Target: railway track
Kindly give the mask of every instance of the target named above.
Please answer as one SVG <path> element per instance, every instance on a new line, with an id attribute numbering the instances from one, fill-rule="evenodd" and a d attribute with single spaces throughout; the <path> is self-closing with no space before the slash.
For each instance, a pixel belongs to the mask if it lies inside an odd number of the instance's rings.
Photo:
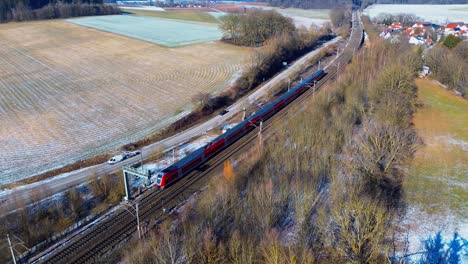
<path id="1" fill-rule="evenodd" d="M 134 234 L 136 230 L 136 219 L 126 211 L 122 209 L 114 212 L 98 223 L 62 241 L 60 246 L 32 258 L 28 261 L 24 260 L 21 262 L 36 263 L 92 263 L 98 260 L 101 256 L 115 248 L 123 242 L 129 240 Z M 210 176 L 218 174 L 222 171 L 224 160 L 235 156 L 250 148 L 252 142 L 257 138 L 258 128 L 253 130 L 242 138 L 209 160 L 202 166 L 164 190 L 151 190 L 138 197 L 140 222 L 162 221 L 170 215 L 166 212 L 175 207 L 193 194 L 201 190 L 205 185 Z M 349 41 L 345 48 L 330 65 L 325 68 L 326 75 L 314 85 L 317 90 L 343 70 L 363 41 L 363 35 L 362 26 L 355 13 L 352 24 L 353 28 Z M 263 133 L 270 133 L 275 122 L 283 118 L 298 107 L 314 93 L 313 84 L 311 84 L 311 88 L 272 117 L 264 122 Z"/>

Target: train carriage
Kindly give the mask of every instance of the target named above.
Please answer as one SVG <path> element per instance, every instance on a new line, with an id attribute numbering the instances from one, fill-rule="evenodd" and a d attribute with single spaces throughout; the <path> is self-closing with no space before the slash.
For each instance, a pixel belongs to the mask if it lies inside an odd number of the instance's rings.
<path id="1" fill-rule="evenodd" d="M 291 102 L 308 89 L 307 84 L 321 79 L 326 74 L 322 68 L 289 91 L 264 107 L 259 111 L 234 127 L 227 132 L 217 137 L 205 146 L 198 149 L 174 164 L 163 170 L 157 174 L 156 185 L 163 188 L 186 175 L 219 152 L 236 141 L 250 131 L 259 125 L 262 121 L 266 120 Z"/>

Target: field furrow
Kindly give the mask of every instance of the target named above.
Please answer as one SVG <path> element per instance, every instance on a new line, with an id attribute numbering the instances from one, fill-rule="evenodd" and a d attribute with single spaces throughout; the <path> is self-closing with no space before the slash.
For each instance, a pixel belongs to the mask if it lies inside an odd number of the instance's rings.
<path id="1" fill-rule="evenodd" d="M 108 151 L 157 131 L 173 122 L 182 115 L 182 111 L 191 109 L 192 97 L 201 92 L 215 93 L 227 88 L 232 77 L 248 63 L 251 50 L 232 46 L 217 42 L 212 42 L 174 48 L 168 48 L 118 35 L 75 25 L 64 21 L 57 20 L 0 25 L 0 142 L 1 149 L 0 166 L 0 183 L 7 183 Z"/>

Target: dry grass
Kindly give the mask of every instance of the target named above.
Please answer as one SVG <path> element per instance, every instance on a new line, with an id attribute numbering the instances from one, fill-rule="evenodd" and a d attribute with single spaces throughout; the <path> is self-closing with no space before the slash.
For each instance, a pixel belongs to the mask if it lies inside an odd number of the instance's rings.
<path id="1" fill-rule="evenodd" d="M 24 177 L 107 151 L 155 132 L 174 121 L 175 114 L 191 108 L 192 97 L 199 92 L 216 92 L 227 88 L 232 76 L 248 63 L 250 50 L 216 42 L 206 43 L 170 49 L 145 42 L 78 26 L 61 21 L 43 21 L 45 22 L 13 23 L 0 26 L 0 111 L 0 143 L 3 157 L 0 161 L 1 183 L 10 182 L 19 173 Z M 37 158 L 46 156 L 48 160 Z"/>
<path id="2" fill-rule="evenodd" d="M 423 106 L 418 110 L 413 119 L 415 126 L 425 145 L 417 152 L 410 171 L 410 176 L 405 183 L 409 201 L 418 204 L 427 212 L 433 214 L 439 214 L 450 211 L 464 218 L 468 217 L 466 213 L 468 191 L 466 183 L 466 176 L 468 172 L 468 101 L 439 86 L 429 79 L 418 79 L 416 83 L 418 87 L 418 97 Z"/>

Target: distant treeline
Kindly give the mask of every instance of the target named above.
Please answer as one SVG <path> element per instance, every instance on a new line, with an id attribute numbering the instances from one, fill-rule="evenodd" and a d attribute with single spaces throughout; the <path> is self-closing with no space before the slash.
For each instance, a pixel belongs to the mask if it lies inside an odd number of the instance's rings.
<path id="1" fill-rule="evenodd" d="M 0 0 L 0 22 L 19 21 L 64 18 L 80 16 L 102 15 L 115 14 L 120 13 L 120 11 L 116 6 L 103 4 L 103 0 L 63 0 L 59 1 L 55 0 Z"/>
<path id="2" fill-rule="evenodd" d="M 372 4 L 466 4 L 466 0 L 266 0 L 267 3 L 272 6 L 289 7 L 308 8 L 332 8 L 337 6 L 350 5 L 354 5 L 358 6 L 365 7 Z"/>

